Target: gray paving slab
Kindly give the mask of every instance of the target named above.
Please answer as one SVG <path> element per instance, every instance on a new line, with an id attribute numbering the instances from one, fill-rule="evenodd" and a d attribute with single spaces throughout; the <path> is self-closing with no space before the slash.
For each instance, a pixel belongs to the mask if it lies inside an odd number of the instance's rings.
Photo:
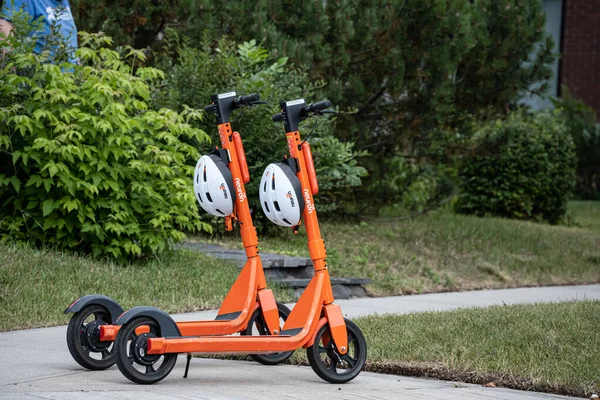
<path id="1" fill-rule="evenodd" d="M 66 326 L 0 333 L 0 399 L 7 399 L 210 399 L 333 399 L 437 399 L 441 400 L 474 399 L 510 400 L 565 399 L 564 397 L 498 388 L 485 388 L 481 386 L 363 372 L 353 381 L 345 385 L 331 385 L 320 380 L 309 367 L 287 366 L 268 367 L 252 363 L 205 359 L 193 359 L 189 379 L 182 379 L 185 362 L 182 357 L 169 377 L 159 384 L 148 386 L 135 385 L 122 376 L 116 367 L 100 372 L 84 371 L 70 357 L 65 342 Z M 577 299 L 600 299 L 600 285 L 500 290 L 367 299 L 339 300 L 345 313 L 351 317 L 374 313 L 401 313 L 430 310 L 447 310 L 452 308 L 550 301 L 563 301 Z M 176 315 L 175 320 L 214 318 L 216 311 Z"/>
<path id="2" fill-rule="evenodd" d="M 187 249 L 199 251 L 217 258 L 223 259 L 235 262 L 241 267 L 246 263 L 247 259 L 246 252 L 242 249 L 235 249 L 226 247 L 218 244 L 195 242 L 184 242 L 183 247 Z M 286 268 L 294 268 L 307 266 L 312 267 L 312 260 L 307 257 L 301 257 L 265 252 L 260 251 L 260 255 L 265 269 L 277 267 Z"/>

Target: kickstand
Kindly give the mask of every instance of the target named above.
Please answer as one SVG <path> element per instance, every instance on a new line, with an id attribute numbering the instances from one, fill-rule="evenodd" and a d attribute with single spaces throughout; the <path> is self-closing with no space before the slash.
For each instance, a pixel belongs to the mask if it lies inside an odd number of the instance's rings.
<path id="1" fill-rule="evenodd" d="M 192 357 L 191 353 L 188 353 L 187 355 L 187 359 L 185 371 L 183 378 L 187 378 L 191 359 Z"/>

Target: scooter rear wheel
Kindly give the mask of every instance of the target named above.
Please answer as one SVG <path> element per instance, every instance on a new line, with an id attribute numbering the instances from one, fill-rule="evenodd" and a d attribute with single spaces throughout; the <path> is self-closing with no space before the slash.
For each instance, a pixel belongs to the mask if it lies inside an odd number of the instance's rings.
<path id="1" fill-rule="evenodd" d="M 338 384 L 347 382 L 355 378 L 360 372 L 365 365 L 367 353 L 367 347 L 365 339 L 360 329 L 352 321 L 345 319 L 348 342 L 348 350 L 346 354 L 341 355 L 335 345 L 330 332 L 328 324 L 321 327 L 317 333 L 313 345 L 307 348 L 307 355 L 309 363 L 312 368 L 317 375 L 326 381 Z"/>
<path id="2" fill-rule="evenodd" d="M 262 314 L 262 310 L 258 307 L 253 313 L 248 323 L 248 328 L 240 333 L 243 335 L 268 335 L 270 334 Z M 250 354 L 250 357 L 255 361 L 265 365 L 276 365 L 283 362 L 291 357 L 294 351 L 287 351 L 289 352 L 284 352 L 268 354 Z M 282 303 L 277 302 L 278 312 L 279 310 L 280 330 L 290 314 L 290 309 Z"/>
<path id="3" fill-rule="evenodd" d="M 112 366 L 116 361 L 116 357 L 113 351 L 114 347 L 113 342 L 101 342 L 99 339 L 99 326 L 112 323 L 110 312 L 105 307 L 97 304 L 92 304 L 85 307 L 73 315 L 68 325 L 66 338 L 69 351 L 75 361 L 83 367 L 92 370 L 103 370 Z"/>
<path id="4" fill-rule="evenodd" d="M 117 366 L 124 376 L 135 383 L 144 384 L 152 384 L 158 382 L 167 377 L 175 365 L 177 360 L 177 354 L 170 354 L 156 355 L 147 353 L 147 344 L 148 338 L 161 337 L 160 327 L 156 320 L 152 318 L 143 316 L 134 319 L 123 325 L 117 335 L 115 342 L 115 351 L 117 358 Z M 143 327 L 143 333 L 137 333 L 136 330 Z"/>

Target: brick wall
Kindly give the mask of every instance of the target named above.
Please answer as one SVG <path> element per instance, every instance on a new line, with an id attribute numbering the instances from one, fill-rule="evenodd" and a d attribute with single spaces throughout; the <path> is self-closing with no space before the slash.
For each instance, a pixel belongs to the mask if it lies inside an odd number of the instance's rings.
<path id="1" fill-rule="evenodd" d="M 566 86 L 575 97 L 581 99 L 595 110 L 600 119 L 600 0 L 565 0 L 564 30 L 562 47 L 561 84 Z"/>

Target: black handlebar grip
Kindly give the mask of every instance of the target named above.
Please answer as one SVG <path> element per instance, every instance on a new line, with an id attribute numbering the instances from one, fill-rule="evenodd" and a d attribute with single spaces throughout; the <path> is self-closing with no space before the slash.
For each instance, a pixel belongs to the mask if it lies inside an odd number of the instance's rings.
<path id="1" fill-rule="evenodd" d="M 283 120 L 283 115 L 280 113 L 278 113 L 272 116 L 273 123 L 274 122 L 282 122 Z"/>
<path id="2" fill-rule="evenodd" d="M 214 113 L 214 105 L 212 104 L 204 107 L 204 111 L 211 114 Z"/>
<path id="3" fill-rule="evenodd" d="M 260 100 L 260 96 L 258 93 L 254 93 L 244 96 L 240 96 L 236 101 L 237 103 L 241 105 L 245 105 L 249 103 L 255 102 Z"/>
<path id="4" fill-rule="evenodd" d="M 332 103 L 328 100 L 324 100 L 314 103 L 311 104 L 305 109 L 309 112 L 317 112 L 325 109 L 331 107 Z"/>

